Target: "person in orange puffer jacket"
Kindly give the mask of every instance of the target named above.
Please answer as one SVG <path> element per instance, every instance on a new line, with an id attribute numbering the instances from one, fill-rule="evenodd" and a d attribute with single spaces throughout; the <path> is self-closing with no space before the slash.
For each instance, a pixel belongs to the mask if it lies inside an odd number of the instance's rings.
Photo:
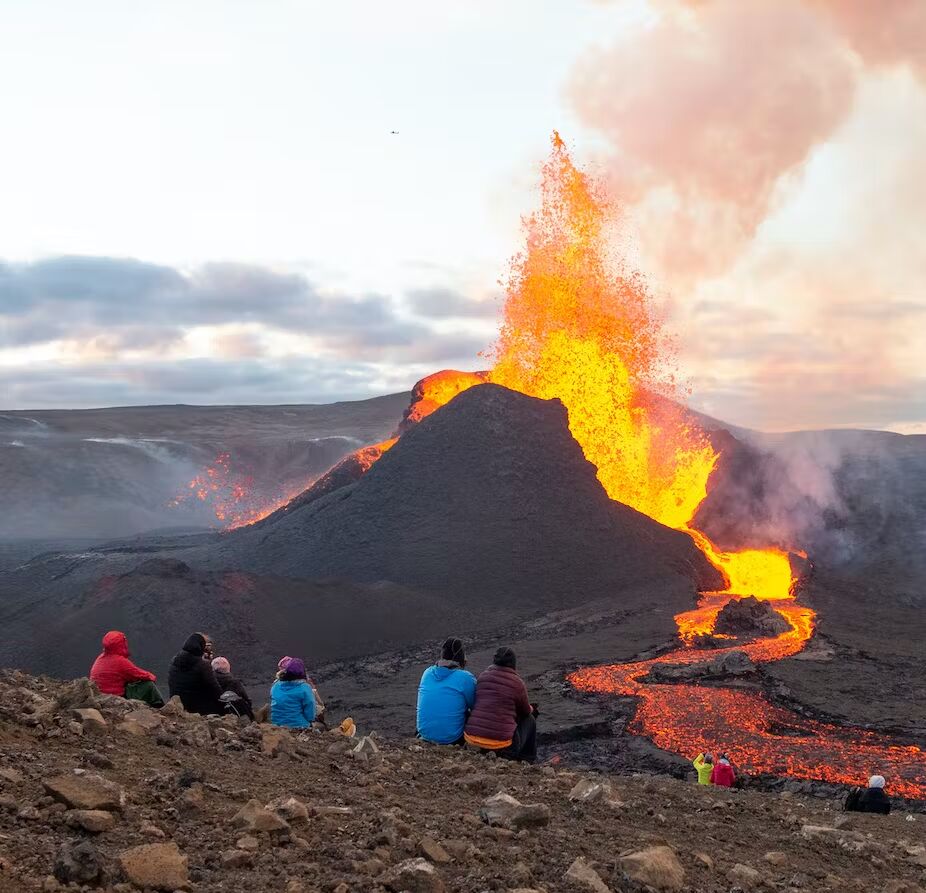
<path id="1" fill-rule="evenodd" d="M 730 788 L 734 785 L 736 778 L 734 770 L 725 754 L 721 754 L 711 773 L 711 784 Z"/>
<path id="2" fill-rule="evenodd" d="M 102 639 L 103 651 L 96 659 L 90 671 L 90 679 L 94 682 L 101 693 L 114 695 L 144 702 L 154 707 L 164 706 L 163 698 L 154 684 L 156 675 L 138 667 L 129 658 L 129 650 L 126 636 L 122 632 L 113 630 L 107 633 Z"/>

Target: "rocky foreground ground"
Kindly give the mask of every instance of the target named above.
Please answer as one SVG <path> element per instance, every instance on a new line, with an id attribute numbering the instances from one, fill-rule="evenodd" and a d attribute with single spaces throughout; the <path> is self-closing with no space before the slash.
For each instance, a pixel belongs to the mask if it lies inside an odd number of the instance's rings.
<path id="1" fill-rule="evenodd" d="M 557 765 L 527 767 L 457 749 L 422 746 L 419 742 L 384 743 L 363 729 L 351 740 L 336 731 L 293 735 L 272 727 L 187 715 L 173 702 L 160 712 L 97 693 L 87 680 L 66 683 L 9 672 L 0 675 L 0 891 L 29 891 L 278 891 L 284 893 L 375 891 L 572 891 L 578 893 L 661 890 L 700 891 L 841 890 L 911 893 L 926 881 L 926 815 L 905 811 L 885 817 L 842 813 L 836 801 L 794 795 L 705 788 L 658 776 L 612 777 L 585 775 Z"/>

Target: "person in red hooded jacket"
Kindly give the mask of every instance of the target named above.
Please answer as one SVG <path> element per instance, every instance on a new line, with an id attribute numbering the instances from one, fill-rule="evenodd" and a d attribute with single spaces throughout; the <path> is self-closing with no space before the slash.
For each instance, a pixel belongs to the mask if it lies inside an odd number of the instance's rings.
<path id="1" fill-rule="evenodd" d="M 730 788 L 734 785 L 736 778 L 734 770 L 729 760 L 725 754 L 721 754 L 719 759 L 715 764 L 711 774 L 711 784 Z"/>
<path id="2" fill-rule="evenodd" d="M 163 698 L 154 684 L 157 678 L 154 674 L 140 668 L 129 659 L 129 650 L 126 636 L 121 631 L 109 631 L 102 639 L 103 651 L 96 659 L 90 671 L 90 679 L 94 682 L 101 693 L 114 695 L 144 702 L 156 707 L 164 706 Z"/>

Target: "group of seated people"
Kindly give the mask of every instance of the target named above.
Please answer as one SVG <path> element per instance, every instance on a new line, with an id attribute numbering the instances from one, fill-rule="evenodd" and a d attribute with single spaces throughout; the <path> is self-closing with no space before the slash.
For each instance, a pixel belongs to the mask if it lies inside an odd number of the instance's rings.
<path id="1" fill-rule="evenodd" d="M 533 763 L 537 757 L 537 706 L 529 701 L 526 685 L 518 673 L 515 651 L 505 645 L 496 651 L 491 665 L 477 677 L 467 670 L 464 646 L 460 638 L 450 637 L 443 642 L 439 659 L 423 671 L 418 688 L 416 723 L 418 738 L 439 745 L 467 745 L 502 758 Z M 280 660 L 270 691 L 269 707 L 256 712 L 244 686 L 232 674 L 229 659 L 214 655 L 213 642 L 203 633 L 192 633 L 170 663 L 168 678 L 170 697 L 178 696 L 187 712 L 208 715 L 229 713 L 269 721 L 275 725 L 298 729 L 309 728 L 323 719 L 325 708 L 301 658 L 285 657 Z M 144 702 L 155 708 L 165 705 L 154 674 L 135 665 L 130 659 L 127 638 L 121 631 L 109 631 L 103 638 L 103 650 L 91 667 L 90 678 L 101 692 Z M 845 809 L 888 814 L 890 807 L 883 775 L 874 775 L 865 789 L 855 789 L 846 797 Z M 700 785 L 733 786 L 737 775 L 727 755 L 720 753 L 716 762 L 710 753 L 699 753 L 693 762 Z"/>
<path id="2" fill-rule="evenodd" d="M 699 753 L 692 763 L 697 773 L 697 784 L 702 785 L 714 785 L 724 787 L 733 787 L 736 780 L 736 773 L 727 755 L 723 753 L 719 754 L 716 764 L 711 753 Z"/>
<path id="3" fill-rule="evenodd" d="M 537 707 L 529 701 L 525 683 L 516 671 L 516 654 L 510 647 L 501 647 L 496 652 L 491 665 L 479 675 L 478 679 L 466 669 L 466 659 L 462 640 L 451 637 L 443 643 L 439 660 L 423 672 L 419 685 L 417 707 L 417 732 L 421 739 L 440 745 L 469 745 L 484 751 L 490 751 L 502 758 L 534 763 L 537 755 Z"/>
<path id="4" fill-rule="evenodd" d="M 226 657 L 215 656 L 211 639 L 203 633 L 192 633 L 171 661 L 168 676 L 169 696 L 178 696 L 186 712 L 204 715 L 229 714 L 246 716 L 253 721 L 257 718 L 250 696 L 241 682 L 232 674 L 230 662 Z M 101 692 L 143 702 L 155 708 L 164 707 L 164 699 L 157 687 L 155 674 L 139 667 L 130 660 L 127 638 L 121 631 L 110 631 L 103 638 L 103 650 L 91 667 L 90 678 Z M 279 662 L 275 679 L 270 690 L 269 720 L 274 724 L 294 728 L 308 728 L 324 714 L 324 707 L 312 682 L 308 679 L 304 662 L 300 659 L 286 656 Z"/>

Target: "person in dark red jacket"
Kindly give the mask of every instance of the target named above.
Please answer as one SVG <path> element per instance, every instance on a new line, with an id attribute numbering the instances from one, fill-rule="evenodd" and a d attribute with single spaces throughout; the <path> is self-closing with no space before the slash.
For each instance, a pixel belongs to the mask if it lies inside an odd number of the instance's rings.
<path id="1" fill-rule="evenodd" d="M 157 680 L 155 674 L 137 667 L 129 658 L 129 650 L 126 636 L 121 631 L 109 631 L 102 639 L 103 651 L 96 659 L 90 671 L 90 679 L 94 682 L 101 693 L 115 695 L 145 702 L 155 707 L 163 706 L 164 702 L 160 693 L 153 683 Z"/>
<path id="2" fill-rule="evenodd" d="M 465 727 L 464 737 L 466 742 L 485 751 L 494 751 L 499 757 L 532 763 L 536 761 L 536 710 L 529 701 L 525 684 L 516 671 L 516 655 L 510 647 L 500 647 L 496 653 L 492 665 L 478 677 L 474 705 Z"/>
<path id="3" fill-rule="evenodd" d="M 735 772 L 728 758 L 722 754 L 712 770 L 711 777 L 711 783 L 717 786 L 732 787 L 736 779 Z"/>

